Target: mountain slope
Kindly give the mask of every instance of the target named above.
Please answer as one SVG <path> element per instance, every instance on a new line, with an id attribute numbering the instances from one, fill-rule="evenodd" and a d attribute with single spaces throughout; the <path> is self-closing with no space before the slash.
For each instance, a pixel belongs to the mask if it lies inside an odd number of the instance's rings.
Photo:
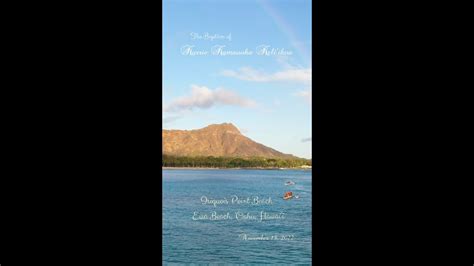
<path id="1" fill-rule="evenodd" d="M 291 155 L 282 153 L 273 149 L 256 142 L 241 134 L 239 130 L 231 123 L 216 124 L 210 125 L 204 128 L 196 130 L 163 130 L 162 134 L 163 144 L 163 154 L 179 156 L 204 156 L 227 157 L 240 157 L 244 158 L 253 157 L 278 158 L 297 158 Z"/>

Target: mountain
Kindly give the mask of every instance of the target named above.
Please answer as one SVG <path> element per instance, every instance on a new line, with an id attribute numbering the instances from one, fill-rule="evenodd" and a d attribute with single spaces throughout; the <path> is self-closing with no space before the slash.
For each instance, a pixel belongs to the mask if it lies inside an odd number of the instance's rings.
<path id="1" fill-rule="evenodd" d="M 298 158 L 289 154 L 285 154 L 256 142 L 245 136 L 231 123 L 224 123 L 222 124 L 213 124 L 201 129 L 193 130 L 163 130 L 162 134 L 163 146 L 163 154 L 178 156 L 203 156 L 226 157 L 240 157 L 244 158 L 253 157 L 278 158 L 286 158 L 284 159 Z"/>

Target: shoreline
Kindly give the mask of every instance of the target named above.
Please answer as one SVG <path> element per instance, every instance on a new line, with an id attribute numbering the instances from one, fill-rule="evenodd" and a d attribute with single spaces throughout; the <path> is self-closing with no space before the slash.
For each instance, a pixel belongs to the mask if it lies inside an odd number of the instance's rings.
<path id="1" fill-rule="evenodd" d="M 162 167 L 162 170 L 312 170 L 312 168 L 271 168 L 257 167 L 253 167 L 241 168 L 243 167 L 237 168 L 216 168 L 196 167 Z"/>

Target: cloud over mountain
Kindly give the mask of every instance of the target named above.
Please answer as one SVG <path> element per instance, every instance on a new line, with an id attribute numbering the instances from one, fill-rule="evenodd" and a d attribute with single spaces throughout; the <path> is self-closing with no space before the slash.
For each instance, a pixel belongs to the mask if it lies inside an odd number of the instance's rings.
<path id="1" fill-rule="evenodd" d="M 191 85 L 191 94 L 188 96 L 181 97 L 173 101 L 168 105 L 164 109 L 165 112 L 176 112 L 184 110 L 191 110 L 195 108 L 206 109 L 216 105 L 225 105 L 245 107 L 252 107 L 257 106 L 255 102 L 249 99 L 245 98 L 230 90 L 219 88 L 212 90 L 204 86 Z"/>

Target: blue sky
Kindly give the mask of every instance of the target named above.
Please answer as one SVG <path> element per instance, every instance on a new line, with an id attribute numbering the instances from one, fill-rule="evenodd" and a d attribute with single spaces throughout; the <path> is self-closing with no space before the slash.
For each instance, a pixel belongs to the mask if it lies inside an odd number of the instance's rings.
<path id="1" fill-rule="evenodd" d="M 247 0 L 163 0 L 163 129 L 197 129 L 212 124 L 230 122 L 237 126 L 243 134 L 258 142 L 283 152 L 306 158 L 311 158 L 311 72 L 311 0 L 269 0 L 265 1 Z"/>

